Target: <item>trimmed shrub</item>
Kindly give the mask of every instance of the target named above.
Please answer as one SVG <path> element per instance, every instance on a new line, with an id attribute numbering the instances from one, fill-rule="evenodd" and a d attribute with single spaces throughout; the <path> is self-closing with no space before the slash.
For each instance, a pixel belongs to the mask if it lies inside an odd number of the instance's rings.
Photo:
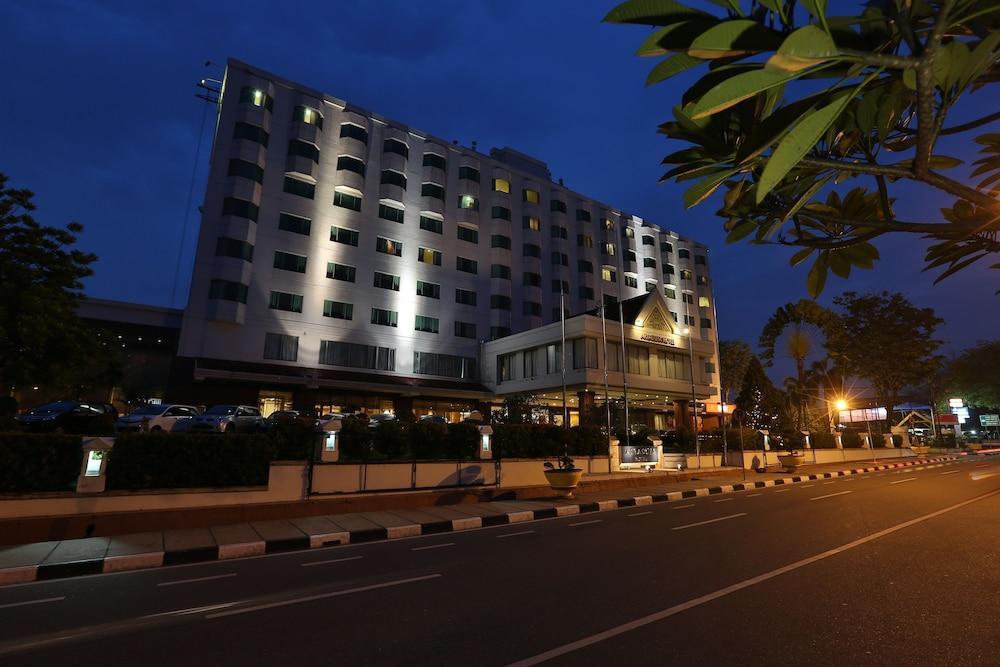
<path id="1" fill-rule="evenodd" d="M 818 449 L 829 449 L 836 448 L 836 442 L 834 434 L 825 432 L 815 432 L 810 435 L 810 441 L 813 448 Z"/>
<path id="2" fill-rule="evenodd" d="M 480 440 L 479 430 L 475 424 L 468 423 L 448 424 L 446 458 L 461 459 L 471 459 L 477 456 Z"/>
<path id="3" fill-rule="evenodd" d="M 274 451 L 273 441 L 264 435 L 244 435 L 129 433 L 117 437 L 107 465 L 107 488 L 123 490 L 243 486 L 262 486 L 267 484 L 269 467 Z"/>
<path id="4" fill-rule="evenodd" d="M 2 433 L 0 439 L 0 493 L 58 492 L 75 490 L 76 481 L 81 469 L 83 456 L 81 438 L 74 435 L 52 434 Z"/>
<path id="5" fill-rule="evenodd" d="M 314 458 L 318 436 L 311 424 L 296 420 L 276 423 L 265 433 L 272 444 L 272 455 L 275 460 L 306 460 Z"/>
<path id="6" fill-rule="evenodd" d="M 862 440 L 859 433 L 856 431 L 844 431 L 842 434 L 842 443 L 844 448 L 862 448 Z"/>
<path id="7" fill-rule="evenodd" d="M 494 425 L 494 458 L 545 458 L 562 455 L 566 450 L 570 456 L 584 456 L 607 455 L 608 451 L 607 442 L 598 427 L 588 426 L 565 429 L 559 426 L 528 424 L 510 424 L 506 425 Z"/>

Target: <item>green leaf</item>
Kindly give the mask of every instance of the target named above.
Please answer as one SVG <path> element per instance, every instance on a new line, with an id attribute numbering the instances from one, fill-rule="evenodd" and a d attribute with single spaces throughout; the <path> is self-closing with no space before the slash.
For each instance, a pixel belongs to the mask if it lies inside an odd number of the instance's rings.
<path id="1" fill-rule="evenodd" d="M 965 64 L 965 68 L 959 83 L 960 89 L 968 85 L 974 79 L 991 66 L 995 58 L 994 52 L 1000 44 L 1000 30 L 994 30 L 978 44 L 969 56 Z"/>
<path id="2" fill-rule="evenodd" d="M 649 86 L 659 82 L 700 64 L 704 61 L 690 56 L 684 53 L 679 53 L 670 56 L 658 63 L 650 72 L 644 85 Z"/>
<path id="3" fill-rule="evenodd" d="M 832 38 L 818 26 L 808 25 L 793 32 L 785 38 L 778 50 L 767 62 L 767 68 L 795 72 L 838 56 L 838 49 Z"/>
<path id="4" fill-rule="evenodd" d="M 833 179 L 833 174 L 815 182 L 805 191 L 791 208 L 786 212 L 782 218 L 782 222 L 786 221 L 796 214 L 815 194 Z"/>
<path id="5" fill-rule="evenodd" d="M 728 108 L 759 93 L 797 78 L 800 73 L 791 73 L 778 70 L 759 69 L 739 74 L 725 80 L 707 91 L 693 106 L 689 111 L 692 118 L 696 119 L 706 117 Z"/>
<path id="6" fill-rule="evenodd" d="M 828 267 L 827 252 L 821 252 L 811 268 L 807 277 L 807 289 L 811 297 L 815 299 L 822 293 L 827 279 Z"/>
<path id="7" fill-rule="evenodd" d="M 851 264 L 846 256 L 839 250 L 832 250 L 828 253 L 830 270 L 839 277 L 845 279 L 849 278 L 851 268 Z"/>
<path id="8" fill-rule="evenodd" d="M 802 0 L 801 4 L 805 7 L 810 14 L 819 20 L 825 30 L 829 33 L 829 26 L 827 25 L 826 14 L 826 0 Z"/>
<path id="9" fill-rule="evenodd" d="M 793 255 L 790 259 L 790 264 L 792 267 L 796 266 L 806 259 L 814 252 L 814 248 L 804 248 Z"/>
<path id="10" fill-rule="evenodd" d="M 903 71 L 902 80 L 906 88 L 913 91 L 917 90 L 916 77 L 916 70 L 911 68 Z"/>
<path id="11" fill-rule="evenodd" d="M 743 239 L 752 233 L 757 229 L 757 225 L 752 221 L 742 221 L 731 229 L 728 234 L 726 240 L 727 244 L 733 243 Z"/>
<path id="12" fill-rule="evenodd" d="M 672 50 L 686 49 L 697 34 L 711 26 L 712 23 L 693 21 L 683 21 L 668 25 L 653 31 L 643 42 L 637 51 L 637 56 L 648 56 L 663 55 Z M 670 38 L 676 37 L 675 33 L 682 34 L 680 40 Z"/>
<path id="13" fill-rule="evenodd" d="M 947 82 L 951 66 L 951 53 L 947 48 L 943 47 L 937 50 L 934 56 L 932 66 L 935 84 L 943 89 L 947 89 Z"/>
<path id="14" fill-rule="evenodd" d="M 757 185 L 756 196 L 756 203 L 760 203 L 764 198 L 805 155 L 813 147 L 861 89 L 865 85 L 879 73 L 877 72 L 871 75 L 852 92 L 843 91 L 835 97 L 834 101 L 808 114 L 784 137 L 767 162 Z"/>
<path id="15" fill-rule="evenodd" d="M 686 190 L 683 196 L 683 200 L 686 208 L 690 208 L 698 204 L 715 192 L 724 181 L 731 176 L 739 172 L 739 169 L 729 169 L 709 176 L 695 184 Z"/>
<path id="16" fill-rule="evenodd" d="M 652 25 L 665 25 L 694 17 L 712 17 L 708 13 L 688 7 L 674 0 L 627 0 L 611 10 L 602 21 L 610 23 L 634 23 Z"/>
<path id="17" fill-rule="evenodd" d="M 777 48 L 781 42 L 781 35 L 756 21 L 747 19 L 724 21 L 712 27 L 695 38 L 688 50 L 689 55 L 706 59 L 716 59 L 743 55 Z"/>
<path id="18" fill-rule="evenodd" d="M 963 42 L 957 40 L 948 43 L 941 50 L 947 50 L 949 57 L 949 68 L 945 76 L 944 87 L 946 90 L 961 82 L 967 64 L 970 57 L 970 52 L 968 46 Z"/>

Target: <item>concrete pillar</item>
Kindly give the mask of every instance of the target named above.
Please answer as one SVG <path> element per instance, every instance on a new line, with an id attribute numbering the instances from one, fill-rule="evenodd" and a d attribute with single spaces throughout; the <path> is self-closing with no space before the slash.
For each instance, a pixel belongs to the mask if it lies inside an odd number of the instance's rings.
<path id="1" fill-rule="evenodd" d="M 675 428 L 685 427 L 690 430 L 692 429 L 692 423 L 689 400 L 679 400 L 674 402 L 675 408 Z"/>
<path id="2" fill-rule="evenodd" d="M 610 472 L 614 473 L 620 471 L 620 462 L 619 439 L 613 436 L 609 436 L 609 462 Z"/>
<path id="3" fill-rule="evenodd" d="M 884 443 L 884 447 L 889 448 L 894 448 L 892 438 L 892 434 L 883 434 Z"/>
<path id="4" fill-rule="evenodd" d="M 810 431 L 801 431 L 804 437 L 804 449 L 811 449 Z"/>
<path id="5" fill-rule="evenodd" d="M 835 441 L 835 445 L 837 449 L 844 449 L 842 438 L 842 433 L 835 433 L 834 436 Z"/>
<path id="6" fill-rule="evenodd" d="M 862 442 L 862 448 L 872 449 L 873 445 L 870 437 L 868 433 L 861 434 Z"/>
<path id="7" fill-rule="evenodd" d="M 114 438 L 94 437 L 82 439 L 83 459 L 81 469 L 76 488 L 77 493 L 104 493 L 106 486 L 106 473 L 108 454 L 112 449 L 114 444 Z"/>
<path id="8" fill-rule="evenodd" d="M 577 392 L 579 412 L 579 422 L 582 426 L 587 423 L 587 419 L 592 413 L 595 402 L 595 392 L 587 390 Z"/>

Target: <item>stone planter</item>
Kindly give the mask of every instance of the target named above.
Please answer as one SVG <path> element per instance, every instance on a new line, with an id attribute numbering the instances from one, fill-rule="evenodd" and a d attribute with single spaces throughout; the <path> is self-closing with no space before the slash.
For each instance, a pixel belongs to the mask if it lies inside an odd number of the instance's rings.
<path id="1" fill-rule="evenodd" d="M 914 455 L 920 457 L 928 455 L 930 448 L 929 446 L 920 446 L 914 445 L 910 447 L 910 448 Z"/>
<path id="2" fill-rule="evenodd" d="M 972 451 L 978 451 L 982 449 L 982 444 L 980 443 L 967 443 L 966 445 L 966 449 Z"/>
<path id="3" fill-rule="evenodd" d="M 804 454 L 798 453 L 791 453 L 787 454 L 778 454 L 778 460 L 784 468 L 785 472 L 795 472 L 796 469 L 805 464 L 805 458 Z"/>
<path id="4" fill-rule="evenodd" d="M 584 470 L 577 468 L 571 469 L 562 469 L 546 470 L 544 473 L 547 480 L 555 493 L 556 496 L 562 498 L 573 498 L 573 493 L 579 482 Z"/>

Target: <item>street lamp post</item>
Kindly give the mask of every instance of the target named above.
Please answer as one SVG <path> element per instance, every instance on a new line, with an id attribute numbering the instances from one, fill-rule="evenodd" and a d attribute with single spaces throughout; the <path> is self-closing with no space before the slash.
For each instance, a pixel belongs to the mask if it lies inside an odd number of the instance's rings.
<path id="1" fill-rule="evenodd" d="M 834 406 L 838 412 L 838 421 L 839 419 L 839 412 L 845 411 L 848 407 L 848 403 L 843 399 L 837 399 L 834 404 Z M 843 447 L 842 440 L 841 442 L 842 460 L 846 462 L 846 453 Z"/>
<path id="2" fill-rule="evenodd" d="M 689 352 L 689 358 L 691 382 L 691 402 L 693 431 L 695 439 L 696 449 L 696 456 L 698 463 L 698 468 L 701 469 L 700 448 L 700 441 L 698 432 L 697 413 L 697 404 L 694 365 L 694 356 L 692 340 L 690 328 L 685 328 L 683 332 L 687 338 L 687 344 Z"/>

